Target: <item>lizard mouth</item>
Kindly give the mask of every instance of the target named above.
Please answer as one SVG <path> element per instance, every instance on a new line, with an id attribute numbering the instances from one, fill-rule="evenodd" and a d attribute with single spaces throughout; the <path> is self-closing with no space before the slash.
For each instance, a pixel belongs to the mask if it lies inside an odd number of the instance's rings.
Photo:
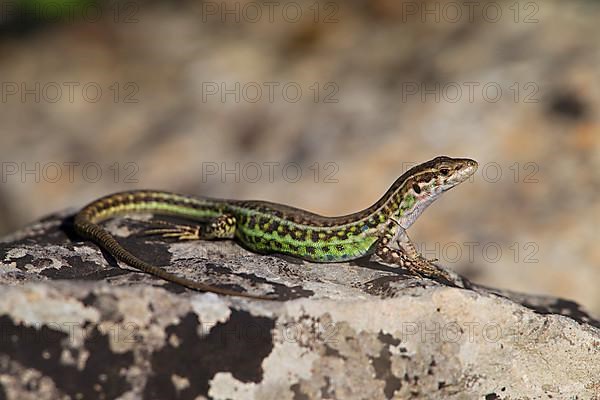
<path id="1" fill-rule="evenodd" d="M 477 171 L 478 167 L 478 163 L 474 160 L 469 159 L 465 159 L 465 165 L 461 169 L 457 171 L 453 180 L 452 178 L 453 183 L 457 184 L 463 182 L 469 178 Z"/>
<path id="2" fill-rule="evenodd" d="M 477 170 L 478 168 L 478 164 L 476 161 L 472 160 L 468 160 L 467 162 L 467 166 L 465 168 L 463 172 L 463 174 L 469 177 L 474 174 Z"/>

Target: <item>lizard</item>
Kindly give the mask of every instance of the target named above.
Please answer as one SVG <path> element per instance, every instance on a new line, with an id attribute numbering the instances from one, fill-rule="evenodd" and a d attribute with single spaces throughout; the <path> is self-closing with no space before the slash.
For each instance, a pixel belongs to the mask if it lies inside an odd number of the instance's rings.
<path id="1" fill-rule="evenodd" d="M 244 247 L 258 254 L 284 254 L 316 263 L 331 263 L 348 261 L 374 255 L 381 260 L 420 276 L 445 276 L 441 270 L 420 254 L 408 236 L 406 231 L 429 205 L 443 193 L 468 179 L 478 168 L 477 162 L 467 158 L 454 158 L 440 156 L 409 169 L 397 179 L 379 200 L 366 209 L 344 216 L 324 216 L 286 205 L 264 201 L 229 200 L 193 196 L 154 190 L 135 190 L 117 193 L 100 198 L 83 207 L 74 217 L 74 229 L 79 236 L 94 242 L 118 260 L 139 270 L 194 290 L 258 299 L 273 299 L 267 296 L 262 296 L 220 288 L 182 277 L 142 260 L 123 247 L 101 224 L 105 220 L 124 214 L 139 213 L 178 217 L 190 221 L 190 225 L 176 224 L 163 221 L 145 233 L 181 240 L 204 240 L 227 239 L 235 240 Z"/>

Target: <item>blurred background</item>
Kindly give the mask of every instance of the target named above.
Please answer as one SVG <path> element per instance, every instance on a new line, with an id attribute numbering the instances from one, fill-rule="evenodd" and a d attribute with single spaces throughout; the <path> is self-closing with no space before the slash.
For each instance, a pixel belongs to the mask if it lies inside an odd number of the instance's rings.
<path id="1" fill-rule="evenodd" d="M 409 232 L 421 251 L 478 283 L 530 293 L 562 296 L 579 302 L 596 316 L 600 316 L 600 228 L 600 127 L 597 116 L 600 105 L 599 1 L 425 1 L 379 0 L 363 1 L 183 1 L 0 0 L 0 234 L 7 234 L 50 213 L 68 208 L 73 210 L 102 195 L 121 190 L 151 188 L 218 197 L 267 200 L 285 203 L 327 215 L 347 214 L 369 206 L 408 168 L 439 155 L 475 158 L 481 165 L 475 177 L 447 194 L 426 211 Z"/>

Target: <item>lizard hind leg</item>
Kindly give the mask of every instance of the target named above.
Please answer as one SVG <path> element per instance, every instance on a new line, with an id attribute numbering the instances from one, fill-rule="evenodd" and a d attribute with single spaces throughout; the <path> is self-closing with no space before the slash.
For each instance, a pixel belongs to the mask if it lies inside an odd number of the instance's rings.
<path id="1" fill-rule="evenodd" d="M 152 228 L 144 230 L 142 234 L 146 236 L 160 236 L 164 238 L 170 238 L 178 240 L 202 240 L 225 239 L 230 239 L 234 237 L 236 225 L 235 217 L 228 215 L 223 215 L 208 219 L 201 224 L 190 225 L 184 224 L 178 224 L 161 220 L 151 222 Z"/>
<path id="2" fill-rule="evenodd" d="M 236 219 L 233 215 L 225 214 L 214 218 L 205 226 L 203 230 L 201 239 L 232 239 L 235 237 L 236 227 Z"/>
<path id="3" fill-rule="evenodd" d="M 156 220 L 148 223 L 151 227 L 143 230 L 140 234 L 142 236 L 158 236 L 165 238 L 180 240 L 197 240 L 201 239 L 201 235 L 202 225 L 194 225 L 178 224 L 161 220 Z"/>

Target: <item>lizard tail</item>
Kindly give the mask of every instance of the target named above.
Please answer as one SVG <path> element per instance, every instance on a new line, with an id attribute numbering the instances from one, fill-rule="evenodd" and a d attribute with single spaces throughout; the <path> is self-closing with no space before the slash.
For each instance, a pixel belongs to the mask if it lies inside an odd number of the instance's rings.
<path id="1" fill-rule="evenodd" d="M 205 292 L 210 292 L 225 295 L 255 299 L 264 300 L 276 300 L 271 297 L 249 294 L 216 287 L 198 282 L 176 275 L 156 266 L 142 260 L 121 246 L 115 238 L 107 231 L 99 225 L 92 221 L 92 214 L 87 207 L 77 214 L 74 221 L 75 231 L 81 236 L 91 240 L 104 249 L 117 259 L 141 271 L 194 290 Z"/>

